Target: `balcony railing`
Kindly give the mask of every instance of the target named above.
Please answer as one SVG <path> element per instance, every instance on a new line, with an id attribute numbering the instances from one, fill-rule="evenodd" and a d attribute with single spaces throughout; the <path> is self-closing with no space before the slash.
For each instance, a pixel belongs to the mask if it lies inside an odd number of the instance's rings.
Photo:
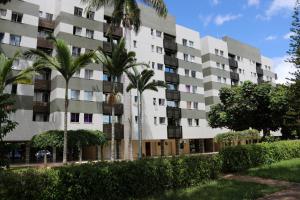
<path id="1" fill-rule="evenodd" d="M 33 112 L 44 113 L 49 113 L 50 111 L 50 104 L 47 102 L 45 102 L 33 101 Z"/>
<path id="2" fill-rule="evenodd" d="M 231 58 L 229 58 L 229 66 L 232 68 L 238 68 L 238 62 L 235 60 Z"/>
<path id="3" fill-rule="evenodd" d="M 256 71 L 258 76 L 263 76 L 264 72 L 263 74 L 263 69 L 260 67 L 256 67 Z"/>
<path id="4" fill-rule="evenodd" d="M 34 84 L 34 89 L 37 90 L 41 90 L 50 91 L 51 89 L 51 81 L 49 80 L 41 80 L 35 79 Z"/>
<path id="5" fill-rule="evenodd" d="M 179 75 L 175 73 L 173 73 L 165 72 L 165 81 L 168 82 L 175 83 L 179 83 Z"/>
<path id="6" fill-rule="evenodd" d="M 167 107 L 167 116 L 168 118 L 179 119 L 181 118 L 181 109 L 176 107 Z"/>
<path id="7" fill-rule="evenodd" d="M 166 90 L 166 99 L 169 100 L 176 100 L 176 101 L 180 100 L 180 92 L 176 90 Z"/>
<path id="8" fill-rule="evenodd" d="M 43 18 L 39 18 L 39 26 L 42 27 L 50 29 L 54 29 L 55 27 L 55 21 Z"/>
<path id="9" fill-rule="evenodd" d="M 114 126 L 115 132 L 114 130 L 115 134 L 115 139 L 118 140 L 124 139 L 124 125 L 119 123 L 115 123 Z M 103 124 L 103 131 L 106 135 L 107 139 L 110 140 L 111 138 L 112 128 L 112 124 Z"/>
<path id="10" fill-rule="evenodd" d="M 166 55 L 164 57 L 164 61 L 165 65 L 168 65 L 178 67 L 178 59 L 175 57 L 170 56 Z"/>
<path id="11" fill-rule="evenodd" d="M 111 93 L 113 90 L 113 83 L 109 81 L 103 81 L 103 92 L 106 93 Z M 121 83 L 115 82 L 117 83 L 114 83 L 116 88 L 116 92 L 124 93 L 123 92 L 123 84 Z"/>
<path id="12" fill-rule="evenodd" d="M 180 126 L 172 126 L 170 125 L 167 127 L 168 139 L 181 139 L 182 137 L 182 127 Z"/>
<path id="13" fill-rule="evenodd" d="M 37 47 L 39 47 L 49 49 L 53 49 L 53 45 L 50 41 L 46 39 L 41 37 L 37 37 Z"/>
<path id="14" fill-rule="evenodd" d="M 164 39 L 163 42 L 164 48 L 170 50 L 174 52 L 176 52 L 178 48 L 176 43 L 175 40 L 168 39 Z"/>
<path id="15" fill-rule="evenodd" d="M 238 82 L 239 78 L 239 74 L 235 72 L 230 72 L 230 78 L 233 80 L 237 80 Z"/>
<path id="16" fill-rule="evenodd" d="M 113 36 L 122 37 L 123 35 L 123 29 L 120 27 L 113 27 L 112 30 L 112 34 Z M 104 33 L 104 34 L 108 34 L 109 28 L 110 28 L 110 24 L 104 23 L 104 28 L 103 26 L 104 30 L 103 29 Z"/>
<path id="17" fill-rule="evenodd" d="M 103 114 L 106 115 L 112 115 L 112 106 L 109 104 L 105 102 L 104 101 L 102 105 L 103 107 Z M 124 108 L 123 104 L 115 104 L 114 107 L 114 111 L 115 115 L 123 115 L 124 109 Z"/>
<path id="18" fill-rule="evenodd" d="M 112 46 L 110 42 L 103 42 L 103 50 L 108 53 L 112 53 Z"/>

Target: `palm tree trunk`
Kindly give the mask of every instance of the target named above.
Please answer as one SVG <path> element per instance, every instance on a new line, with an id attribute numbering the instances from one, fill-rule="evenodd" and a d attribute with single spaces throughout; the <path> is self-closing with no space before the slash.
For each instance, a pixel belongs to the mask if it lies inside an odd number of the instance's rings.
<path id="1" fill-rule="evenodd" d="M 65 94 L 65 105 L 64 122 L 64 138 L 63 155 L 63 163 L 66 164 L 67 162 L 67 126 L 68 110 L 68 81 L 66 81 Z"/>
<path id="2" fill-rule="evenodd" d="M 112 106 L 112 127 L 111 131 L 112 129 L 111 138 L 111 161 L 114 161 L 115 157 L 115 126 L 114 128 L 115 122 L 115 114 L 114 103 Z"/>
<path id="3" fill-rule="evenodd" d="M 138 145 L 139 150 L 138 155 L 138 159 L 142 159 L 142 123 L 141 125 L 142 121 L 142 106 L 141 108 L 142 102 L 141 94 L 138 90 L 138 133 L 139 147 Z"/>

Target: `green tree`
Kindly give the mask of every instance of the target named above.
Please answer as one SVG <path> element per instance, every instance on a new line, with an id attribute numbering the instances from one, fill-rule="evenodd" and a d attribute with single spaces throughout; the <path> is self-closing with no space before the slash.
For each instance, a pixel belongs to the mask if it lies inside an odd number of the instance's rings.
<path id="1" fill-rule="evenodd" d="M 112 55 L 110 56 L 106 54 L 104 50 L 100 49 L 99 50 L 96 54 L 96 60 L 101 63 L 106 67 L 111 77 L 112 87 L 112 91 L 108 98 L 108 102 L 112 107 L 112 126 L 111 149 L 111 160 L 115 160 L 115 152 L 114 154 L 115 148 L 115 135 L 114 130 L 115 118 L 114 105 L 120 102 L 121 100 L 121 95 L 118 93 L 117 88 L 117 79 L 121 77 L 125 71 L 135 66 L 140 66 L 145 64 L 140 63 L 136 63 L 135 52 L 131 51 L 127 52 L 126 48 L 125 47 L 125 41 L 123 37 L 118 44 L 112 46 Z"/>
<path id="2" fill-rule="evenodd" d="M 287 61 L 291 63 L 295 66 L 296 70 L 294 73 L 291 73 L 296 77 L 291 79 L 294 80 L 300 80 L 300 25 L 299 10 L 300 4 L 299 0 L 297 0 L 294 8 L 294 12 L 292 17 L 293 19 L 290 30 L 292 34 L 291 33 L 290 40 L 290 47 L 287 53 L 288 53 L 290 57 L 289 58 Z"/>
<path id="3" fill-rule="evenodd" d="M 274 87 L 266 83 L 257 85 L 247 81 L 243 85 L 231 88 L 221 88 L 219 95 L 221 103 L 212 106 L 208 116 L 209 125 L 213 128 L 219 128 L 223 127 L 237 131 L 245 130 L 251 128 L 264 132 L 264 136 L 268 136 L 271 131 L 277 131 L 283 124 L 285 114 L 288 110 L 288 106 L 287 91 L 285 86 L 280 86 Z"/>
<path id="4" fill-rule="evenodd" d="M 158 87 L 166 87 L 166 84 L 163 82 L 151 80 L 152 79 L 154 75 L 154 71 L 145 69 L 140 73 L 139 73 L 137 69 L 133 68 L 134 73 L 130 72 L 126 73 L 131 83 L 127 86 L 126 91 L 128 92 L 133 89 L 137 89 L 138 112 L 138 137 L 139 143 L 138 158 L 141 159 L 142 157 L 142 135 L 143 119 L 142 121 L 143 113 L 143 104 L 142 106 L 143 98 L 143 93 L 147 90 L 158 91 Z"/>
<path id="5" fill-rule="evenodd" d="M 50 37 L 47 39 L 53 42 L 54 48 L 56 53 L 54 57 L 51 56 L 42 51 L 35 49 L 31 49 L 24 54 L 29 57 L 34 55 L 35 61 L 33 65 L 36 67 L 45 67 L 56 70 L 62 75 L 65 80 L 65 96 L 64 117 L 64 140 L 63 159 L 63 163 L 67 163 L 67 132 L 68 128 L 67 127 L 68 105 L 68 88 L 69 82 L 75 72 L 85 67 L 93 61 L 94 55 L 94 51 L 80 55 L 76 57 L 73 57 L 68 46 L 64 40 L 53 38 L 55 37 Z"/>
<path id="6" fill-rule="evenodd" d="M 0 4 L 5 4 L 11 1 L 12 0 L 0 0 Z"/>

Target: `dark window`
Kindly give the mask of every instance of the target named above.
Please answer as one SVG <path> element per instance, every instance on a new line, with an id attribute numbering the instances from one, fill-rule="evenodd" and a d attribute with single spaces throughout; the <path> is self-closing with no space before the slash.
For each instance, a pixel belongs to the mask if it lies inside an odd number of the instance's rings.
<path id="1" fill-rule="evenodd" d="M 165 66 L 165 72 L 171 73 L 175 73 L 175 69 L 168 66 Z"/>
<path id="2" fill-rule="evenodd" d="M 163 64 L 158 63 L 157 66 L 158 70 L 163 70 Z"/>
<path id="3" fill-rule="evenodd" d="M 71 122 L 79 122 L 79 113 L 71 113 Z"/>
<path id="4" fill-rule="evenodd" d="M 72 50 L 72 55 L 75 56 L 79 56 L 81 52 L 81 48 L 77 47 L 73 47 Z"/>
<path id="5" fill-rule="evenodd" d="M 89 11 L 87 13 L 87 18 L 93 20 L 94 20 L 95 12 Z"/>
<path id="6" fill-rule="evenodd" d="M 196 71 L 191 71 L 191 76 L 194 78 L 196 78 Z"/>
<path id="7" fill-rule="evenodd" d="M 11 90 L 11 94 L 17 94 L 17 84 L 13 84 Z"/>
<path id="8" fill-rule="evenodd" d="M 74 10 L 74 14 L 75 16 L 79 16 L 82 17 L 83 9 L 81 8 L 75 7 Z"/>
<path id="9" fill-rule="evenodd" d="M 92 123 L 93 119 L 92 121 L 93 117 L 93 114 L 84 114 L 84 123 Z"/>
<path id="10" fill-rule="evenodd" d="M 12 21 L 16 22 L 21 23 L 22 21 L 23 14 L 15 12 L 12 12 L 12 14 L 11 21 Z"/>
<path id="11" fill-rule="evenodd" d="M 2 32 L 0 32 L 0 43 L 2 43 L 4 37 L 4 33 Z"/>
<path id="12" fill-rule="evenodd" d="M 53 17 L 53 14 L 47 13 L 46 14 L 46 19 L 50 21 L 52 21 Z"/>
<path id="13" fill-rule="evenodd" d="M 9 44 L 15 46 L 20 46 L 21 40 L 21 36 L 17 35 L 10 35 L 10 40 Z"/>

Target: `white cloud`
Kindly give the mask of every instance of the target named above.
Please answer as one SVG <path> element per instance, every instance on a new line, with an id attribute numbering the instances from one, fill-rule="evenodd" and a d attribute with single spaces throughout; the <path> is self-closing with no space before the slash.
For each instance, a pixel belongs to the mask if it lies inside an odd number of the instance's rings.
<path id="1" fill-rule="evenodd" d="M 211 21 L 212 21 L 213 17 L 212 13 L 211 15 L 205 16 L 199 15 L 199 19 L 203 24 L 204 27 L 208 26 Z"/>
<path id="2" fill-rule="evenodd" d="M 243 16 L 241 14 L 235 15 L 227 14 L 225 15 L 217 15 L 214 20 L 215 24 L 217 25 L 221 25 L 225 23 L 226 22 L 232 21 L 237 19 Z"/>
<path id="3" fill-rule="evenodd" d="M 270 5 L 266 10 L 264 14 L 262 15 L 257 15 L 257 17 L 258 19 L 267 20 L 271 19 L 274 16 L 279 14 L 280 13 L 286 13 L 290 14 L 292 9 L 294 8 L 296 1 L 297 0 L 273 0 Z"/>
<path id="4" fill-rule="evenodd" d="M 260 0 L 248 0 L 248 6 L 259 6 L 260 2 Z"/>
<path id="5" fill-rule="evenodd" d="M 292 35 L 294 35 L 294 33 L 292 32 L 290 32 L 286 34 L 282 37 L 284 38 L 282 39 L 289 40 Z"/>
<path id="6" fill-rule="evenodd" d="M 218 0 L 213 0 L 211 1 L 213 5 L 217 5 L 221 2 Z"/>
<path id="7" fill-rule="evenodd" d="M 276 38 L 278 37 L 274 35 L 270 35 L 266 37 L 265 40 L 270 41 L 278 39 Z"/>
<path id="8" fill-rule="evenodd" d="M 285 56 L 281 57 L 276 57 L 271 60 L 273 60 L 275 73 L 277 73 L 278 79 L 277 78 L 277 83 L 285 83 L 290 82 L 285 78 L 290 78 L 294 77 L 290 74 L 291 71 L 291 73 L 295 72 L 295 68 L 292 63 L 286 62 L 285 62 L 288 58 L 288 56 Z"/>

